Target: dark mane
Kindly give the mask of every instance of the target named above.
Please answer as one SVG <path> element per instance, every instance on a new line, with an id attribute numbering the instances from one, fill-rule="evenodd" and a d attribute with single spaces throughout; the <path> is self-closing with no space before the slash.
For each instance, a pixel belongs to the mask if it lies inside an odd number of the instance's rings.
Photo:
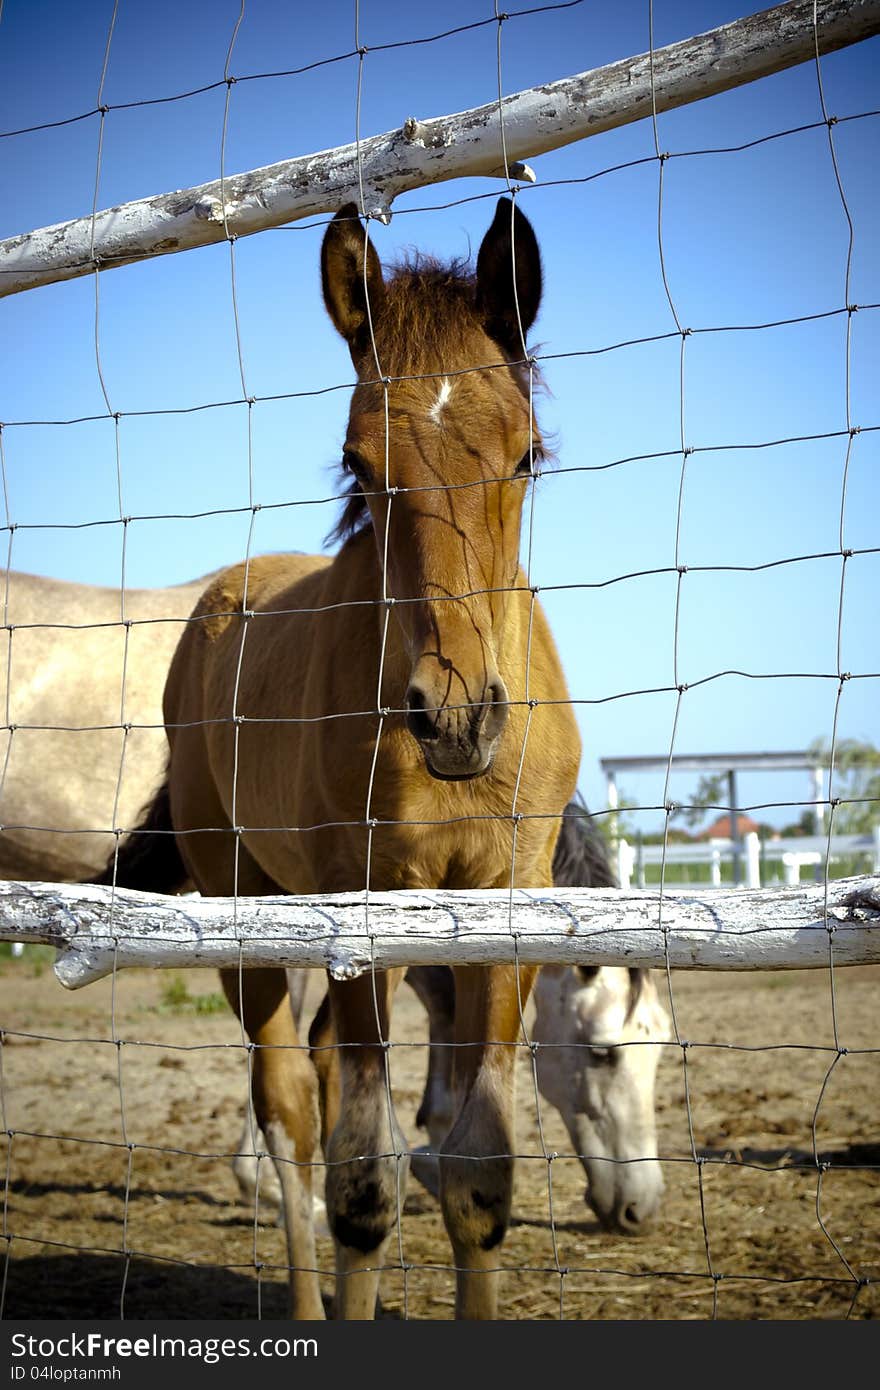
<path id="1" fill-rule="evenodd" d="M 619 886 L 609 859 L 607 843 L 594 821 L 585 803 L 578 796 L 566 806 L 553 858 L 553 882 L 557 886 L 602 888 Z"/>
<path id="2" fill-rule="evenodd" d="M 478 330 L 484 331 L 475 307 L 476 273 L 467 258 L 455 258 L 447 262 L 411 250 L 391 268 L 381 309 L 374 319 L 373 329 L 383 374 L 392 378 L 409 376 L 440 377 L 461 357 L 463 344 Z M 325 545 L 345 543 L 371 523 L 368 508 L 359 485 L 340 467 L 342 510 L 336 523 L 325 538 Z M 523 395 L 528 395 L 530 378 L 527 364 L 514 361 L 510 365 Z M 474 367 L 493 366 L 509 360 L 499 345 L 496 356 L 466 364 Z M 382 395 L 382 384 L 367 372 L 360 384 Z"/>
<path id="3" fill-rule="evenodd" d="M 607 842 L 600 832 L 582 799 L 578 796 L 566 806 L 553 859 L 553 881 L 556 886 L 602 888 L 619 886 L 610 861 Z M 647 973 L 643 968 L 629 967 L 630 992 L 625 1022 L 632 1017 L 642 995 Z M 599 967 L 575 966 L 575 970 L 585 982 L 597 975 Z"/>
<path id="4" fill-rule="evenodd" d="M 337 476 L 350 479 L 348 485 L 342 492 L 343 506 L 338 520 L 324 538 L 324 545 L 344 544 L 370 525 L 370 517 L 365 498 L 358 483 L 340 465 L 337 469 Z"/>

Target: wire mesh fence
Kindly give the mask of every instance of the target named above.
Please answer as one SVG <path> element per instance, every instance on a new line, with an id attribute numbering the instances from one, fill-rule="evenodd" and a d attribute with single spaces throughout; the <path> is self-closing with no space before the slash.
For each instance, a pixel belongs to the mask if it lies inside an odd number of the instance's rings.
<path id="1" fill-rule="evenodd" d="M 355 4 L 351 47 L 280 71 L 236 72 L 251 15 L 234 11 L 220 77 L 176 95 L 108 102 L 119 6 L 103 39 L 95 106 L 42 123 L 10 121 L 3 148 L 82 124 L 97 127 L 87 277 L 58 312 L 90 330 L 96 409 L 22 414 L 7 400 L 0 434 L 7 530 L 5 751 L 0 803 L 4 876 L 15 881 L 92 878 L 110 857 L 109 888 L 78 897 L 71 939 L 101 912 L 110 979 L 70 1001 L 56 996 L 38 948 L 5 966 L 2 1095 L 6 1144 L 4 1313 L 26 1316 L 85 1265 L 89 1300 L 115 1315 L 279 1315 L 290 1267 L 317 1277 L 293 1293 L 301 1316 L 332 1283 L 334 1247 L 307 1213 L 323 1182 L 343 1254 L 342 1310 L 376 1296 L 397 1316 L 492 1313 L 492 1271 L 504 1271 L 500 1316 L 666 1316 L 672 1298 L 686 1316 L 868 1316 L 875 1311 L 870 1203 L 878 1169 L 870 1109 L 878 1055 L 872 1000 L 874 956 L 875 882 L 836 886 L 830 865 L 835 828 L 854 811 L 877 808 L 873 785 L 839 788 L 838 745 L 870 707 L 877 678 L 866 603 L 879 552 L 868 503 L 875 494 L 877 267 L 867 232 L 879 102 L 837 113 L 828 105 L 819 31 L 828 11 L 871 6 L 782 6 L 812 19 L 812 111 L 800 86 L 786 120 L 767 128 L 767 109 L 730 108 L 748 126 L 734 142 L 668 149 L 653 5 L 639 6 L 649 98 L 639 153 L 573 146 L 535 183 L 507 151 L 509 68 L 540 82 L 530 44 L 554 22 L 585 41 L 584 7 L 573 3 L 473 17 L 441 34 L 374 41 L 402 17 Z M 797 944 L 820 934 L 822 970 L 738 977 L 679 974 L 683 901 L 667 887 L 666 854 L 679 810 L 670 772 L 703 695 L 726 735 L 762 743 L 816 687 L 827 691 L 828 792 L 823 880 L 798 918 L 783 920 L 790 893 L 765 894 L 767 922 Z M 668 750 L 662 794 L 637 812 L 663 827 L 659 890 L 643 901 L 645 959 L 620 943 L 613 965 L 595 957 L 597 901 L 544 892 L 575 947 L 554 943 L 533 1004 L 525 964 L 536 957 L 520 909 L 550 883 L 549 855 L 583 739 L 589 756 L 609 709 L 646 721 Z M 390 233 L 412 214 L 420 243 L 474 212 L 482 241 L 476 274 L 412 258 L 393 280 L 376 268 L 391 211 L 362 172 L 372 72 L 385 100 L 419 50 L 437 56 L 478 39 L 492 42 L 467 58 L 481 102 L 494 106 L 503 159 L 491 184 L 440 203 L 432 189 L 395 211 Z M 212 90 L 219 96 L 218 244 L 209 287 L 190 302 L 172 256 L 110 278 L 98 237 L 109 139 L 123 111 L 173 105 L 177 122 Z M 348 213 L 240 240 L 229 164 L 243 84 L 268 90 L 346 65 L 355 167 Z M 120 867 L 139 812 L 164 778 L 167 729 L 179 754 L 174 823 L 152 822 L 153 844 L 181 846 L 179 881 L 229 898 L 225 993 L 244 1021 L 238 1030 L 213 979 L 123 972 L 131 930 Z M 385 960 L 384 890 L 494 888 L 504 952 L 484 1001 L 461 974 L 458 1031 L 439 1043 L 404 990 L 391 1028 L 384 967 L 447 955 Z M 700 321 L 715 274 L 755 281 L 771 304 L 772 270 L 725 246 L 703 259 L 707 203 L 741 194 L 734 159 L 783 152 L 759 177 L 768 219 L 788 168 L 819 223 L 806 294 L 749 322 Z M 270 1033 L 254 1022 L 252 953 L 279 893 L 356 892 L 361 926 L 356 958 L 343 956 L 332 901 L 314 908 L 331 943 L 336 1041 L 313 1024 L 313 1053 L 274 994 Z M 445 1232 L 435 1196 L 405 1181 L 429 1041 L 458 1071 L 468 1120 L 413 1160 L 430 1189 L 438 1142 L 447 1143 Z M 168 406 L 146 405 L 163 367 L 107 302 L 119 277 L 143 274 L 142 319 L 156 301 L 168 349 L 188 308 L 206 315 L 193 340 L 205 354 Z M 254 262 L 317 266 L 323 244 L 326 308 L 351 349 L 353 368 L 319 380 L 307 369 L 318 337 L 301 280 L 283 305 L 304 318 L 288 328 Z M 540 200 L 553 214 L 572 306 L 561 350 L 529 345 L 539 290 L 525 210 L 542 246 L 548 288 L 556 275 Z M 778 669 L 751 664 L 741 635 L 778 617 L 777 575 L 808 591 L 802 644 L 770 638 Z M 256 1186 L 275 1156 L 287 1207 L 287 1242 L 263 1203 L 237 1198 L 228 1164 L 240 1147 L 256 1152 Z M 573 413 L 555 463 L 539 429 L 545 376 L 558 396 L 587 393 L 604 429 Z M 651 218 L 587 242 L 582 226 L 631 178 Z M 309 491 L 294 469 L 305 443 L 325 459 L 355 387 L 341 473 Z M 341 1123 L 319 1147 L 312 1072 L 342 1071 Z M 341 507 L 348 565 L 273 557 L 334 527 Z M 590 282 L 610 273 L 622 282 L 608 297 L 609 342 L 588 331 Z M 69 571 L 92 549 L 103 589 L 28 578 L 22 569 Z M 226 298 L 224 393 L 209 389 L 219 283 Z M 667 1187 L 642 1238 L 639 1178 L 655 1175 L 658 1152 Z M 735 894 L 750 944 L 738 967 L 761 965 L 760 907 Z M 622 288 L 628 268 L 651 257 L 652 309 Z M 284 1122 L 283 1088 L 294 1089 L 313 1128 Z M 392 286 L 419 306 L 388 329 Z M 732 521 L 735 469 L 750 479 L 749 505 Z M 441 907 L 452 942 L 467 926 L 453 897 Z M 189 918 L 206 959 L 201 905 L 166 907 Z M 323 976 L 312 973 L 304 1017 L 319 1016 Z M 162 688 L 178 639 L 178 681 L 161 714 Z M 794 797 L 743 808 L 776 815 L 805 806 Z M 273 343 L 290 334 L 297 353 L 272 371 Z M 674 174 L 709 167 L 701 199 Z M 722 586 L 734 577 L 747 610 L 740 624 Z M 518 1158 L 512 1225 L 507 1235 L 510 1169 L 499 1153 Z M 462 1172 L 471 1193 L 470 1227 L 455 1210 Z M 552 618 L 569 683 L 553 680 Z M 412 580 L 411 536 L 428 549 L 423 574 Z M 474 351 L 473 298 L 491 329 Z M 508 1123 L 513 1072 L 518 1072 L 517 1139 Z M 62 480 L 58 461 L 69 446 L 79 481 Z M 68 1290 L 51 1308 L 72 1317 L 82 1306 Z M 603 1147 L 603 1124 L 637 1140 Z M 335 91 L 326 101 L 328 131 L 340 122 Z M 355 1228 L 366 1207 L 382 1240 Z M 724 907 L 701 894 L 715 932 Z M 477 631 L 477 661 L 454 625 Z M 640 532 L 629 520 L 642 504 L 653 518 Z M 30 371 L 49 402 L 66 397 Z M 755 504 L 771 473 L 774 505 Z M 236 559 L 239 570 L 192 579 Z"/>

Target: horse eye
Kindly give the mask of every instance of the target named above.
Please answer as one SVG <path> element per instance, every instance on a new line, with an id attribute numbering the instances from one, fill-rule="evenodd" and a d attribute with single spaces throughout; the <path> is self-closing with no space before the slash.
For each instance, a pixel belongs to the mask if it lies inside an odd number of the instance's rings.
<path id="1" fill-rule="evenodd" d="M 342 465 L 345 470 L 353 475 L 356 480 L 360 482 L 366 482 L 369 478 L 369 469 L 360 456 L 355 452 L 351 450 L 344 450 L 342 457 Z"/>
<path id="2" fill-rule="evenodd" d="M 612 1047 L 594 1046 L 589 1048 L 590 1060 L 603 1065 L 612 1064 L 615 1060 L 615 1053 Z"/>
<path id="3" fill-rule="evenodd" d="M 516 467 L 514 476 L 519 477 L 529 477 L 534 476 L 539 467 L 540 463 L 543 458 L 543 453 L 539 446 L 533 446 L 522 458 Z"/>

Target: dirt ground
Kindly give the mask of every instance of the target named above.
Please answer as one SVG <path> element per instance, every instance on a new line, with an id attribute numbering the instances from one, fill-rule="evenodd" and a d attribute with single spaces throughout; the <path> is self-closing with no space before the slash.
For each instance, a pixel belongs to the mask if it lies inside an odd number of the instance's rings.
<path id="1" fill-rule="evenodd" d="M 651 1231 L 635 1239 L 603 1234 L 585 1205 L 583 1175 L 557 1112 L 541 1107 L 550 1164 L 542 1153 L 528 1055 L 520 1062 L 515 1220 L 500 1253 L 505 1273 L 500 1316 L 512 1319 L 750 1319 L 870 1318 L 880 1314 L 880 1051 L 877 967 L 835 970 L 833 992 L 841 1056 L 835 1049 L 830 972 L 674 974 L 673 993 L 679 1036 L 690 1045 L 665 1047 L 658 1078 L 659 1145 L 667 1186 L 663 1212 Z M 58 985 L 41 948 L 29 948 L 21 959 L 0 958 L 2 1069 L 6 1318 L 116 1318 L 165 1318 L 286 1316 L 283 1236 L 267 1208 L 259 1222 L 239 1197 L 228 1156 L 236 1145 L 248 1079 L 236 1020 L 215 1002 L 216 978 L 209 973 L 121 972 L 113 990 L 108 980 L 71 994 Z M 411 1177 L 400 1238 L 391 1242 L 381 1293 L 385 1318 L 445 1319 L 453 1314 L 454 1276 L 438 1203 Z M 424 1014 L 405 986 L 397 997 L 394 1039 L 391 1061 L 399 1118 L 413 1146 L 425 1141 L 414 1122 L 426 1063 Z M 332 1293 L 332 1245 L 322 1237 L 318 1251 L 326 1297 Z M 318 973 L 309 987 L 312 1008 L 321 994 Z M 819 1167 L 812 1154 L 814 1113 Z"/>

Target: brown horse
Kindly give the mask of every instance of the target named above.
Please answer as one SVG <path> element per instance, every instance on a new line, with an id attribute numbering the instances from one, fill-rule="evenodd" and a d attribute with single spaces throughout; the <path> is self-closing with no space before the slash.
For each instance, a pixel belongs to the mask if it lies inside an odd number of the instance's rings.
<path id="1" fill-rule="evenodd" d="M 204 593 L 175 654 L 164 696 L 170 772 L 142 827 L 110 869 L 124 885 L 172 889 L 187 875 L 208 894 L 529 886 L 548 887 L 560 815 L 575 789 L 580 742 L 552 634 L 518 561 L 523 504 L 539 445 L 523 339 L 536 316 L 541 292 L 540 256 L 529 222 L 503 199 L 479 250 L 476 273 L 418 260 L 387 279 L 352 205 L 343 208 L 327 229 L 322 250 L 323 292 L 330 317 L 348 345 L 357 374 L 343 458 L 351 487 L 336 558 L 272 555 L 224 572 Z M 498 1250 L 509 1220 L 513 1169 L 513 1064 L 521 1017 L 537 968 L 513 966 L 507 966 L 456 968 L 456 1116 L 441 1155 L 441 1201 L 457 1269 L 457 1313 L 464 1317 L 493 1317 L 496 1311 Z M 391 1107 L 386 1041 L 396 972 L 329 983 L 341 1068 L 341 1105 L 328 1145 L 326 1199 L 337 1252 L 337 1313 L 346 1317 L 372 1317 L 384 1247 L 400 1211 L 407 1153 Z M 256 1116 L 275 1156 L 283 1191 L 294 1316 L 322 1317 L 311 1223 L 311 1164 L 319 1135 L 315 1070 L 297 1043 L 283 970 L 227 971 L 224 986 L 254 1045 L 253 1092 Z M 166 851 L 173 828 L 182 861 L 174 874 Z M 151 875 L 151 849 L 160 846 L 161 866 Z"/>
<path id="2" fill-rule="evenodd" d="M 167 589 L 138 590 L 91 586 L 9 570 L 5 587 L 8 648 L 0 665 L 0 707 L 9 710 L 0 787 L 0 878 L 66 881 L 100 873 L 116 840 L 109 826 L 128 827 L 165 778 L 168 745 L 162 720 L 162 694 L 180 631 L 212 575 Z M 661 1040 L 669 1034 L 650 975 L 611 967 L 595 970 L 549 967 L 540 974 L 533 993 L 538 1007 L 532 1031 L 541 1091 L 560 1110 L 587 1171 L 589 1202 L 604 1226 L 625 1231 L 642 1230 L 655 1212 L 663 1189 L 656 1153 L 653 1089 L 656 1049 L 625 1046 L 627 1036 Z M 431 1157 L 416 1151 L 411 1169 L 438 1191 L 436 1152 L 453 1119 L 454 988 L 448 967 L 416 966 L 404 976 L 428 1010 L 431 1042 L 427 1081 L 416 1123 L 429 1131 Z M 604 842 L 581 803 L 568 805 L 553 859 L 553 883 L 564 886 L 615 886 Z M 259 1172 L 262 1199 L 276 1200 L 273 1171 L 253 1156 L 254 1132 L 249 1122 L 244 1126 L 234 1167 L 242 1191 L 251 1196 Z M 307 971 L 287 971 L 295 1021 L 301 1016 Z M 315 1053 L 320 1073 L 333 1052 L 327 1048 L 325 1004 L 313 1025 L 323 1047 Z M 592 1040 L 621 1041 L 612 1061 Z M 122 614 L 131 624 L 127 640 Z"/>

